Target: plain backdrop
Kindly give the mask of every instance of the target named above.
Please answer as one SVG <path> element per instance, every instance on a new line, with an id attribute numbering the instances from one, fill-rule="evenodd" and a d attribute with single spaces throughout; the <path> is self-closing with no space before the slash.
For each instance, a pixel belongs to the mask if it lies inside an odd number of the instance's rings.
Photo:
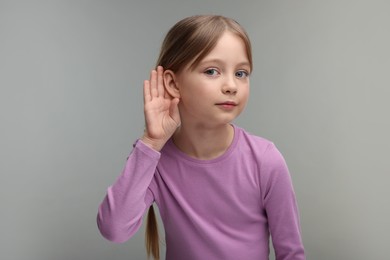
<path id="1" fill-rule="evenodd" d="M 204 1 L 139 1 L 66 0 L 0 1 L 0 260 L 70 260 L 145 259 L 143 226 L 134 238 L 123 244 L 115 244 L 105 240 L 99 233 L 96 224 L 97 209 L 108 188 L 120 173 L 134 141 L 143 131 L 142 83 L 155 63 L 162 39 L 169 28 L 180 19 L 193 14 L 221 14 L 238 20 L 247 30 L 252 40 L 254 56 L 254 72 L 251 78 L 251 96 L 245 112 L 235 122 L 253 133 L 272 140 L 283 153 L 291 171 L 300 210 L 303 237 L 308 260 L 345 260 L 388 259 L 390 196 L 390 116 L 390 50 L 390 1 L 368 0 L 342 0 Z"/>

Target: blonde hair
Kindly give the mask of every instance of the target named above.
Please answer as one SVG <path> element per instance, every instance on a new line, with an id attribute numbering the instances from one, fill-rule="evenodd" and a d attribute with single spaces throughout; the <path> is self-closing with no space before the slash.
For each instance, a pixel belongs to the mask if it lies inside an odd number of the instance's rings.
<path id="1" fill-rule="evenodd" d="M 253 67 L 251 45 L 249 38 L 243 27 L 233 19 L 218 15 L 197 15 L 185 18 L 176 23 L 168 32 L 162 44 L 159 57 L 158 56 L 157 65 L 161 65 L 165 70 L 168 69 L 177 73 L 188 65 L 193 68 L 213 49 L 224 32 L 228 31 L 233 33 L 242 39 L 245 46 L 247 56 L 251 71 Z M 145 244 L 148 256 L 152 255 L 155 260 L 159 260 L 159 241 L 158 228 L 153 206 L 149 207 L 147 218 Z"/>
<path id="2" fill-rule="evenodd" d="M 157 61 L 157 65 L 161 65 L 166 69 L 172 70 L 174 72 L 178 72 L 188 64 L 193 68 L 213 49 L 224 32 L 228 31 L 233 33 L 242 39 L 245 45 L 248 59 L 252 70 L 253 65 L 252 60 L 251 46 L 249 38 L 245 30 L 233 19 L 217 15 L 198 15 L 185 18 L 174 25 L 168 32 L 162 44 L 159 57 Z"/>

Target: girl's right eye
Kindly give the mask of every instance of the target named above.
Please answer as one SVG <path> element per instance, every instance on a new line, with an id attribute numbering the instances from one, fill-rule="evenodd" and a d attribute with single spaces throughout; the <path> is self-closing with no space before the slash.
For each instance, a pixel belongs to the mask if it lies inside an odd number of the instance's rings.
<path id="1" fill-rule="evenodd" d="M 206 70 L 205 69 L 204 73 L 209 76 L 214 76 L 218 75 L 218 71 L 216 69 L 212 68 L 211 68 Z"/>

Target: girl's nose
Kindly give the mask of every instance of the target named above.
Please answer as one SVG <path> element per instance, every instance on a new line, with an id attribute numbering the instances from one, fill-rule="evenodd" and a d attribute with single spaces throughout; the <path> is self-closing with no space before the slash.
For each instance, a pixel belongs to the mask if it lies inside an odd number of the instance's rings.
<path id="1" fill-rule="evenodd" d="M 223 84 L 222 91 L 224 94 L 230 94 L 230 95 L 238 93 L 237 92 L 237 86 L 235 81 L 233 77 L 228 77 L 230 78 L 226 78 L 226 80 Z"/>

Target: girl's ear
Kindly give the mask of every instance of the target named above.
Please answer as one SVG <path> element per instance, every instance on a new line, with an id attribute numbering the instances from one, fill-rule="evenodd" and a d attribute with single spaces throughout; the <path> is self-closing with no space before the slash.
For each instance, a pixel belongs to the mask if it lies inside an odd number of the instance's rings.
<path id="1" fill-rule="evenodd" d="M 165 70 L 163 74 L 164 86 L 169 95 L 175 98 L 180 98 L 180 92 L 176 82 L 176 76 L 174 72 L 170 70 Z"/>

